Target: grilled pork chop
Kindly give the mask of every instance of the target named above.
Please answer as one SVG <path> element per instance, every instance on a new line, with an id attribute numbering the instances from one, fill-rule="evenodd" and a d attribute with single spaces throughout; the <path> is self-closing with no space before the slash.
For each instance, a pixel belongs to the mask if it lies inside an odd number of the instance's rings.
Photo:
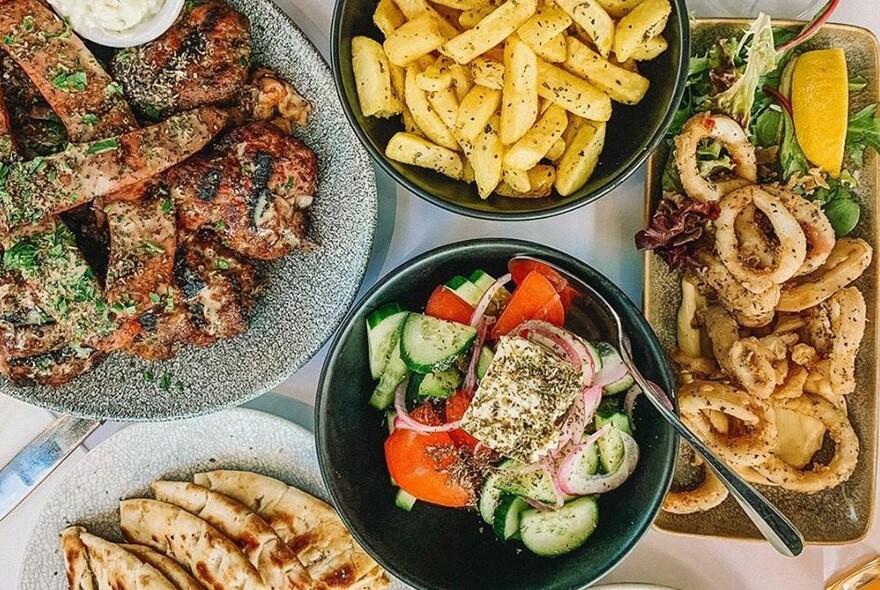
<path id="1" fill-rule="evenodd" d="M 200 154 L 171 169 L 167 177 L 178 212 L 179 224 L 194 231 L 207 226 L 212 227 L 227 245 L 238 252 L 260 259 L 275 259 L 288 254 L 296 247 L 304 245 L 307 226 L 306 208 L 312 203 L 317 184 L 317 167 L 315 154 L 300 142 L 267 122 L 256 122 L 233 130 L 220 140 L 206 153 Z"/>
<path id="2" fill-rule="evenodd" d="M 203 148 L 227 124 L 228 116 L 225 111 L 210 106 L 178 115 L 150 127 L 86 144 L 79 144 L 61 153 L 27 162 L 15 163 L 0 180 L 0 233 L 39 222 L 48 216 L 68 210 L 95 198 L 115 192 L 159 174 Z"/>
<path id="3" fill-rule="evenodd" d="M 174 269 L 174 289 L 153 308 L 140 316 L 141 329 L 126 352 L 148 359 L 164 359 L 173 357 L 182 344 L 204 346 L 239 335 L 246 330 L 256 285 L 256 274 L 252 264 L 235 252 L 221 245 L 215 235 L 206 229 L 195 233 L 182 232 L 179 238 Z"/>
<path id="4" fill-rule="evenodd" d="M 110 254 L 105 283 L 107 301 L 112 305 L 122 305 L 133 311 L 133 315 L 137 316 L 156 305 L 168 295 L 171 283 L 176 244 L 176 226 L 174 210 L 168 189 L 163 182 L 157 180 L 148 184 L 137 185 L 128 195 L 113 195 L 128 198 L 103 205 L 102 210 L 107 217 L 110 236 Z"/>
<path id="5" fill-rule="evenodd" d="M 138 126 L 133 114 L 122 96 L 121 89 L 107 74 L 84 44 L 50 8 L 38 0 L 4 0 L 0 9 L 0 48 L 9 54 L 22 68 L 66 127 L 70 136 L 80 141 L 89 141 L 122 134 L 134 129 Z"/>
<path id="6" fill-rule="evenodd" d="M 176 23 L 165 33 L 157 39 L 144 45 L 120 51 L 115 55 L 111 65 L 113 77 L 121 82 L 125 93 L 133 107 L 148 118 L 156 120 L 175 113 L 206 105 L 227 103 L 234 100 L 247 79 L 250 60 L 249 22 L 247 18 L 222 2 L 209 2 L 183 12 Z"/>
<path id="7" fill-rule="evenodd" d="M 65 128 L 26 74 L 10 56 L 0 53 L 0 88 L 5 94 L 7 111 L 9 115 L 14 146 L 20 158 L 27 160 L 61 151 L 69 141 Z"/>

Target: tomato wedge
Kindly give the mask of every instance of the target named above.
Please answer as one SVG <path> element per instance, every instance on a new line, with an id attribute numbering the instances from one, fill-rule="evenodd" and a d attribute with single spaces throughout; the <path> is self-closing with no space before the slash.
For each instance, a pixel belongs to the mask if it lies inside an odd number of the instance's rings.
<path id="1" fill-rule="evenodd" d="M 440 285 L 434 291 L 429 299 L 424 314 L 437 318 L 469 325 L 474 308 L 450 289 L 444 285 Z"/>
<path id="2" fill-rule="evenodd" d="M 512 260 L 508 263 L 508 269 L 512 276 L 514 282 L 519 285 L 530 272 L 538 272 L 548 279 L 559 294 L 563 306 L 566 311 L 569 308 L 573 297 L 575 293 L 574 289 L 568 285 L 567 279 L 561 275 L 558 271 L 540 261 L 520 258 Z"/>
<path id="3" fill-rule="evenodd" d="M 472 397 L 463 391 L 460 391 L 455 394 L 446 400 L 445 407 L 446 418 L 447 422 L 453 422 L 461 419 L 471 402 Z M 450 436 L 454 442 L 460 446 L 474 450 L 479 441 L 461 428 L 449 432 Z"/>
<path id="4" fill-rule="evenodd" d="M 525 321 L 538 319 L 546 321 L 557 326 L 562 326 L 564 322 L 564 309 L 560 297 L 551 281 L 539 272 L 530 271 L 518 285 L 504 310 L 492 330 L 492 337 L 496 339 L 501 335 L 505 335 Z"/>
<path id="5" fill-rule="evenodd" d="M 461 507 L 473 504 L 474 500 L 470 491 L 456 482 L 450 476 L 451 468 L 455 462 L 460 460 L 457 447 L 450 434 L 445 432 L 431 433 L 419 433 L 412 430 L 397 428 L 388 438 L 384 445 L 386 460 L 390 475 L 401 488 L 418 499 L 426 502 L 449 507 Z M 439 425 L 440 421 L 429 405 L 425 405 L 412 412 L 411 416 L 420 422 Z"/>

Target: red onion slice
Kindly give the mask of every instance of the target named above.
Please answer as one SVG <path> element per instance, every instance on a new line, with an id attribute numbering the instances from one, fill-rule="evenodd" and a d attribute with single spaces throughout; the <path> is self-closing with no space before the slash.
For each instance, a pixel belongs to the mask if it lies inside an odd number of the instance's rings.
<path id="1" fill-rule="evenodd" d="M 397 415 L 394 421 L 395 428 L 412 430 L 416 432 L 424 434 L 440 432 L 446 432 L 460 428 L 461 424 L 460 420 L 441 425 L 433 426 L 423 424 L 414 419 L 407 410 L 405 401 L 406 381 L 399 386 L 395 392 L 394 405 Z"/>
<path id="2" fill-rule="evenodd" d="M 624 483 L 635 470 L 639 457 L 639 447 L 635 440 L 624 432 L 620 431 L 624 446 L 624 456 L 620 466 L 613 473 L 602 475 L 591 475 L 582 470 L 577 470 L 579 454 L 587 448 L 583 445 L 579 446 L 578 452 L 572 452 L 562 463 L 557 473 L 558 485 L 563 492 L 572 495 L 588 495 L 605 493 L 618 487 Z"/>
<path id="3" fill-rule="evenodd" d="M 476 388 L 476 370 L 481 352 L 482 347 L 485 340 L 490 322 L 483 318 L 478 322 L 477 335 L 473 346 L 467 373 L 462 388 L 463 390 L 469 393 L 473 393 Z"/>
<path id="4" fill-rule="evenodd" d="M 633 412 L 634 406 L 636 399 L 642 392 L 641 388 L 637 385 L 634 385 L 628 389 L 625 395 L 624 402 L 624 410 L 630 422 L 630 424 L 634 429 Z"/>
<path id="5" fill-rule="evenodd" d="M 620 364 L 613 367 L 600 370 L 595 376 L 593 383 L 595 386 L 604 387 L 616 382 L 625 377 L 629 373 L 627 368 L 624 364 Z"/>
<path id="6" fill-rule="evenodd" d="M 512 280 L 512 275 L 507 273 L 496 280 L 481 297 L 470 319 L 470 326 L 476 327 L 484 315 L 488 307 L 498 290 Z"/>

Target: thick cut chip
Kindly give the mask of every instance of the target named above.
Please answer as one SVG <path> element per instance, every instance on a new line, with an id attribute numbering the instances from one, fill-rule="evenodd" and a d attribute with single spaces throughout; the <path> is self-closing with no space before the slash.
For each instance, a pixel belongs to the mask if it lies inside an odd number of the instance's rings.
<path id="1" fill-rule="evenodd" d="M 482 19 L 471 29 L 467 30 L 448 41 L 442 46 L 441 51 L 461 64 L 465 64 L 499 44 L 512 34 L 534 14 L 537 8 L 537 0 L 508 0 Z"/>

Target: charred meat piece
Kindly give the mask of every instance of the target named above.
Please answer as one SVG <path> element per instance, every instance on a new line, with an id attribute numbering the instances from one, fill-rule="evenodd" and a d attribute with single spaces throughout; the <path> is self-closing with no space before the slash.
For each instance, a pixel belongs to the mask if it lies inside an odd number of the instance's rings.
<path id="1" fill-rule="evenodd" d="M 41 385 L 59 386 L 69 382 L 84 373 L 90 370 L 104 358 L 105 354 L 87 346 L 67 345 L 54 350 L 34 356 L 18 358 L 9 358 L 0 350 L 0 371 L 13 383 L 24 386 Z"/>
<path id="2" fill-rule="evenodd" d="M 41 354 L 62 346 L 66 341 L 66 332 L 40 306 L 35 295 L 17 272 L 3 269 L 0 273 L 0 346 L 3 356 L 10 358 L 21 358 Z"/>
<path id="3" fill-rule="evenodd" d="M 17 155 L 13 133 L 2 84 L 0 84 L 0 164 L 11 162 Z"/>
<path id="4" fill-rule="evenodd" d="M 240 97 L 240 105 L 248 119 L 255 121 L 270 121 L 287 133 L 291 133 L 295 125 L 306 126 L 312 110 L 311 104 L 297 92 L 293 86 L 279 77 L 275 72 L 264 68 L 256 68 L 251 74 L 250 78 Z"/>
<path id="5" fill-rule="evenodd" d="M 108 305 L 95 275 L 76 246 L 74 235 L 63 222 L 54 218 L 14 236 L 8 236 L 4 243 L 3 265 L 6 272 L 19 273 L 23 282 L 33 295 L 38 307 L 51 317 L 63 330 L 70 342 L 81 343 L 103 350 L 111 350 L 127 345 L 138 326 L 129 319 L 129 310 L 123 307 Z"/>
<path id="6" fill-rule="evenodd" d="M 144 45 L 120 51 L 114 57 L 111 67 L 115 79 L 120 81 L 129 100 L 134 108 L 149 119 L 158 120 L 171 114 L 206 105 L 228 103 L 235 99 L 246 81 L 250 62 L 249 22 L 246 17 L 221 2 L 209 2 L 183 12 L 176 23 L 161 37 Z"/>
<path id="7" fill-rule="evenodd" d="M 175 266 L 175 278 L 190 326 L 187 342 L 199 346 L 203 346 L 239 335 L 246 330 L 256 286 L 256 276 L 254 267 L 235 252 L 221 245 L 215 236 L 209 231 L 203 230 L 182 238 Z"/>
<path id="8" fill-rule="evenodd" d="M 197 152 L 209 142 L 227 124 L 228 116 L 225 111 L 210 106 L 178 115 L 150 127 L 86 144 L 79 144 L 58 154 L 25 162 L 18 162 L 0 170 L 0 233 L 39 222 L 50 215 L 59 213 L 153 177 Z"/>
<path id="9" fill-rule="evenodd" d="M 230 248 L 254 258 L 269 260 L 281 257 L 304 245 L 308 219 L 304 209 L 312 203 L 317 185 L 317 167 L 315 154 L 299 141 L 266 122 L 256 122 L 233 130 L 219 141 L 209 153 L 197 155 L 169 171 L 167 178 L 177 208 L 179 224 L 193 231 L 205 226 L 213 228 Z"/>
<path id="10" fill-rule="evenodd" d="M 173 358 L 177 353 L 182 344 L 188 342 L 191 328 L 186 310 L 178 301 L 176 293 L 170 293 L 166 297 L 167 303 L 163 303 L 143 313 L 139 319 L 140 329 L 131 344 L 124 350 L 129 354 L 151 360 L 161 360 Z"/>
<path id="11" fill-rule="evenodd" d="M 107 301 L 113 306 L 118 305 L 133 310 L 133 315 L 137 316 L 159 304 L 168 293 L 171 286 L 176 244 L 176 223 L 174 210 L 168 189 L 160 180 L 146 185 L 138 185 L 139 200 L 119 200 L 104 205 L 102 210 L 106 216 L 110 233 L 110 252 L 105 284 Z"/>
<path id="12" fill-rule="evenodd" d="M 17 63 L 9 55 L 0 54 L 0 86 L 6 97 L 6 105 L 10 119 L 12 136 L 20 158 L 28 160 L 41 156 L 46 156 L 62 150 L 70 140 L 61 121 L 45 101 L 40 93 Z"/>
<path id="13" fill-rule="evenodd" d="M 120 88 L 107 74 L 84 44 L 50 8 L 38 0 L 5 0 L 0 11 L 0 47 L 20 65 L 61 120 L 73 141 L 90 141 L 128 132 L 137 127 L 136 119 L 124 99 Z"/>

